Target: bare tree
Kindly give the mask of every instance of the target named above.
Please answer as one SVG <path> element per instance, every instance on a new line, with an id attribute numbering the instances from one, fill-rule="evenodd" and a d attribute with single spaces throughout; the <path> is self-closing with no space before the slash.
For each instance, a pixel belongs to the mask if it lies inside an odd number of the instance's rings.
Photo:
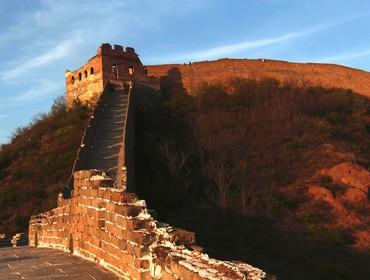
<path id="1" fill-rule="evenodd" d="M 225 159 L 223 158 L 219 158 L 217 159 L 212 159 L 208 161 L 207 167 L 208 175 L 215 184 L 217 188 L 219 197 L 219 203 L 222 209 L 226 209 L 229 195 L 230 189 L 233 179 L 232 173 Z"/>
<path id="2" fill-rule="evenodd" d="M 186 179 L 190 176 L 191 170 L 187 164 L 191 156 L 190 152 L 186 153 L 180 150 L 175 150 L 172 143 L 168 139 L 162 141 L 160 145 L 161 152 L 165 159 L 169 174 L 171 178 L 171 188 L 173 189 L 177 187 L 181 183 L 185 186 L 186 190 L 188 187 L 187 181 Z"/>

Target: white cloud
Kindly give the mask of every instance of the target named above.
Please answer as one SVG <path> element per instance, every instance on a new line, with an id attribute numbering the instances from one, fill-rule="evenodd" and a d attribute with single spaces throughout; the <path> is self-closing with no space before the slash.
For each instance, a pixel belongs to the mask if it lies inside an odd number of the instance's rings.
<path id="1" fill-rule="evenodd" d="M 8 118 L 12 116 L 13 115 L 7 114 L 0 114 L 0 120 L 3 120 Z"/>
<path id="2" fill-rule="evenodd" d="M 212 59 L 226 56 L 244 51 L 275 45 L 282 43 L 291 41 L 299 38 L 317 33 L 334 27 L 366 17 L 370 14 L 367 12 L 362 14 L 353 16 L 330 23 L 326 24 L 322 24 L 315 27 L 296 32 L 290 32 L 283 34 L 279 36 L 246 41 L 238 43 L 225 45 L 189 53 L 176 54 L 169 56 L 160 58 L 155 61 L 159 62 L 179 61 L 196 60 L 201 60 Z"/>
<path id="3" fill-rule="evenodd" d="M 0 79 L 3 80 L 16 79 L 21 75 L 26 72 L 42 66 L 47 65 L 63 58 L 69 55 L 73 49 L 75 45 L 78 45 L 81 41 L 78 36 L 75 36 L 59 42 L 57 44 L 49 49 L 43 53 L 35 57 L 27 59 L 28 58 L 17 59 L 22 62 L 16 62 L 17 64 L 15 66 L 4 69 L 0 72 Z"/>
<path id="4" fill-rule="evenodd" d="M 46 95 L 50 94 L 55 91 L 62 88 L 63 85 L 53 82 L 49 80 L 40 80 L 37 85 L 22 93 L 14 97 L 8 99 L 11 101 L 18 103 L 19 102 L 31 101 L 30 100 L 39 98 Z"/>
<path id="5" fill-rule="evenodd" d="M 247 41 L 235 44 L 231 44 L 196 52 L 180 55 L 182 57 L 186 57 L 192 60 L 199 60 L 225 56 L 243 51 L 272 45 L 280 43 L 294 39 L 306 35 L 312 32 L 304 31 L 302 32 L 293 32 L 285 34 L 281 36 L 275 37 L 256 40 Z"/>
<path id="6" fill-rule="evenodd" d="M 48 0 L 43 0 L 39 9 L 23 18 L 22 22 L 10 27 L 0 39 L 0 41 L 29 38 L 27 43 L 22 42 L 19 49 L 20 53 L 15 60 L 4 62 L 0 70 L 0 80 L 9 83 L 19 82 L 26 83 L 28 73 L 33 72 L 65 58 L 70 58 L 72 54 L 76 56 L 80 53 L 86 53 L 86 49 L 93 45 L 96 47 L 103 42 L 113 42 L 122 38 L 134 38 L 143 34 L 142 30 L 153 28 L 162 19 L 157 15 L 183 11 L 182 6 L 189 10 L 196 0 L 190 0 L 175 2 L 171 0 L 162 0 L 155 2 L 146 0 L 141 3 L 130 0 L 113 0 L 103 4 L 100 0 L 93 0 L 88 2 L 77 2 L 73 0 L 60 1 Z M 8 37 L 11 30 L 18 31 Z M 143 5 L 148 9 L 142 9 Z M 46 37 L 48 41 L 44 42 Z M 31 42 L 30 37 L 33 37 Z"/>
<path id="7" fill-rule="evenodd" d="M 370 48 L 368 49 L 358 51 L 354 51 L 326 57 L 318 59 L 314 60 L 316 61 L 321 62 L 336 62 L 336 63 L 340 62 L 349 61 L 357 58 L 370 56 Z"/>

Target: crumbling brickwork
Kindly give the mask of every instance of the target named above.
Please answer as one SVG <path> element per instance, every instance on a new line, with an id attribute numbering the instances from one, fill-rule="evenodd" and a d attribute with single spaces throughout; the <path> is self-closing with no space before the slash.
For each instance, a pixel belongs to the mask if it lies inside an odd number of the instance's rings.
<path id="1" fill-rule="evenodd" d="M 164 87 L 170 91 L 173 86 L 180 84 L 191 94 L 195 92 L 199 85 L 203 82 L 227 81 L 231 78 L 239 77 L 253 79 L 274 78 L 283 83 L 288 82 L 300 85 L 322 86 L 328 88 L 337 87 L 350 89 L 366 96 L 370 96 L 370 73 L 368 72 L 343 66 L 330 64 L 306 63 L 294 63 L 281 61 L 262 59 L 222 59 L 214 61 L 209 61 L 197 62 L 189 64 L 174 64 L 146 66 L 149 75 L 152 75 L 161 80 L 161 88 Z"/>
<path id="2" fill-rule="evenodd" d="M 143 84 L 151 87 L 158 88 L 158 82 L 156 78 L 147 76 L 145 68 L 141 62 L 138 55 L 133 48 L 128 47 L 125 49 L 119 45 L 114 45 L 114 47 L 106 43 L 99 47 L 96 55 L 90 59 L 85 65 L 74 71 L 65 70 L 66 86 L 66 94 L 67 106 L 70 107 L 73 103 L 73 102 L 78 100 L 83 103 L 94 105 L 103 91 L 106 84 L 108 83 L 113 84 L 132 81 L 138 84 Z"/>
<path id="3" fill-rule="evenodd" d="M 135 194 L 113 187 L 113 181 L 96 170 L 85 170 L 74 173 L 74 189 L 70 200 L 59 196 L 57 208 L 34 217 L 30 222 L 29 235 L 30 245 L 37 247 L 48 247 L 57 248 L 91 260 L 97 262 L 127 279 L 160 279 L 167 280 L 188 279 L 194 280 L 217 279 L 233 280 L 244 279 L 269 279 L 265 272 L 244 263 L 224 262 L 210 258 L 206 255 L 190 248 L 195 241 L 194 234 L 181 230 L 176 230 L 167 225 L 158 222 L 149 214 L 144 201 L 137 198 Z"/>

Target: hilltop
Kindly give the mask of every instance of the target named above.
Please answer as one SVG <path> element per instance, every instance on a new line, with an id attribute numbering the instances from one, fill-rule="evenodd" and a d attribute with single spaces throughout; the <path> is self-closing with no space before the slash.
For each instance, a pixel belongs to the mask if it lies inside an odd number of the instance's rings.
<path id="1" fill-rule="evenodd" d="M 208 61 L 194 62 L 183 64 L 147 65 L 148 74 L 160 78 L 161 87 L 169 88 L 170 91 L 180 85 L 190 94 L 194 94 L 199 86 L 204 82 L 215 82 L 219 81 L 225 84 L 232 78 L 237 77 L 248 79 L 260 80 L 266 78 L 274 78 L 283 84 L 288 83 L 298 86 L 319 86 L 327 88 L 331 88 L 335 87 L 349 89 L 360 94 L 370 97 L 370 73 L 365 71 L 344 66 L 332 64 L 308 63 L 298 63 L 266 59 L 221 59 L 213 61 Z"/>

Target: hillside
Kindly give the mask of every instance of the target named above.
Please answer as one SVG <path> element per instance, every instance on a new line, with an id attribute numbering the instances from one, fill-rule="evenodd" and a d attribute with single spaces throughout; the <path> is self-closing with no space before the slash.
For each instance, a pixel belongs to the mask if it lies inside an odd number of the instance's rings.
<path id="1" fill-rule="evenodd" d="M 370 100 L 350 90 L 334 88 L 299 86 L 295 83 L 281 83 L 274 79 L 251 80 L 235 77 L 208 84 L 200 84 L 192 95 L 186 95 L 181 83 L 167 78 L 166 85 L 173 86 L 170 91 L 164 85 L 161 99 L 157 92 L 138 88 L 134 90 L 137 99 L 145 102 L 136 104 L 136 178 L 138 195 L 147 201 L 149 206 L 157 211 L 160 220 L 195 232 L 199 243 L 207 252 L 221 259 L 241 259 L 278 276 L 278 279 L 364 279 L 369 275 L 369 214 L 368 189 L 370 161 Z M 26 231 L 29 215 L 54 208 L 56 194 L 65 186 L 88 115 L 87 108 L 77 104 L 70 111 L 66 111 L 65 103 L 58 99 L 48 114 L 41 115 L 25 128 L 17 130 L 10 144 L 3 145 L 0 154 L 0 186 L 1 232 Z"/>
<path id="2" fill-rule="evenodd" d="M 370 272 L 368 266 L 370 244 L 369 240 L 370 210 L 368 199 L 369 167 L 370 100 L 350 91 L 336 88 L 304 87 L 280 83 L 272 79 L 257 81 L 238 78 L 201 86 L 191 97 L 182 91 L 165 92 L 164 100 L 144 109 L 137 108 L 137 181 L 139 194 L 159 213 L 160 219 L 181 227 L 197 232 L 198 242 L 210 253 L 224 259 L 241 259 L 277 275 L 279 279 L 366 279 Z M 358 255 L 351 250 L 363 252 Z"/>
<path id="3" fill-rule="evenodd" d="M 248 79 L 256 79 L 273 78 L 277 80 L 281 83 L 292 83 L 298 86 L 321 86 L 327 88 L 338 87 L 352 89 L 353 91 L 366 96 L 370 96 L 370 73 L 365 71 L 334 64 L 308 63 L 295 63 L 291 62 L 266 59 L 220 59 L 213 61 L 205 61 L 181 64 L 150 65 L 146 66 L 149 75 L 153 75 L 159 78 L 161 83 L 161 88 L 166 87 L 168 92 L 175 91 L 181 86 L 191 94 L 195 94 L 199 86 L 204 82 L 214 82 L 221 81 L 225 84 L 230 78 L 237 77 Z"/>
<path id="4" fill-rule="evenodd" d="M 12 138 L 11 143 L 2 145 L 0 151 L 0 232 L 13 233 L 27 231 L 30 216 L 39 212 L 48 210 L 54 207 L 56 203 L 55 198 L 65 185 L 69 176 L 82 135 L 88 115 L 86 107 L 76 104 L 72 110 L 67 112 L 63 96 L 56 100 L 49 113 L 37 116 L 28 126 L 17 129 Z"/>

